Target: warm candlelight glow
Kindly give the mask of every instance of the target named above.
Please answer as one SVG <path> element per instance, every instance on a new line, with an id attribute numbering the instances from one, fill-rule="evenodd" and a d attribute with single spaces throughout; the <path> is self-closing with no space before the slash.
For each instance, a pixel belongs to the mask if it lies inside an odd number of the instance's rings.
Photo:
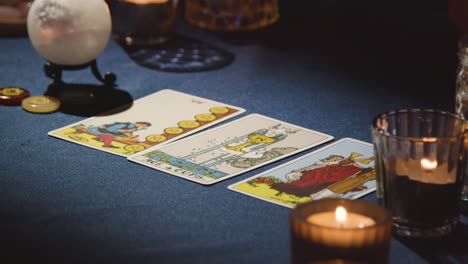
<path id="1" fill-rule="evenodd" d="M 362 201 L 338 199 L 321 199 L 301 204 L 294 208 L 290 216 L 292 263 L 387 263 L 387 258 L 392 225 L 392 213 L 385 208 Z"/>
<path id="2" fill-rule="evenodd" d="M 336 221 L 340 224 L 342 224 L 346 222 L 347 218 L 347 212 L 345 208 L 341 206 L 338 206 L 336 209 L 335 213 Z"/>
<path id="3" fill-rule="evenodd" d="M 437 166 L 438 165 L 437 160 L 432 160 L 424 158 L 420 160 L 421 166 L 421 167 L 426 170 L 434 170 Z"/>
<path id="4" fill-rule="evenodd" d="M 307 221 L 310 223 L 328 227 L 344 229 L 351 228 L 362 228 L 376 224 L 375 221 L 371 218 L 361 214 L 349 212 L 342 206 L 337 206 L 335 211 L 323 212 L 313 214 L 307 217 Z"/>

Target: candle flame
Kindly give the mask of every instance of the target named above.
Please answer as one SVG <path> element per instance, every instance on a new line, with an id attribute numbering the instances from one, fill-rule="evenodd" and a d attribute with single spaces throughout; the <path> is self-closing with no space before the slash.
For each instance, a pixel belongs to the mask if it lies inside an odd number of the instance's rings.
<path id="1" fill-rule="evenodd" d="M 341 206 L 339 206 L 336 208 L 335 215 L 336 219 L 338 223 L 342 224 L 342 223 L 346 222 L 347 218 L 347 212 L 345 208 Z"/>
<path id="2" fill-rule="evenodd" d="M 431 137 L 423 137 L 422 140 L 423 142 L 427 142 L 432 143 L 437 142 L 437 138 Z"/>
<path id="3" fill-rule="evenodd" d="M 438 160 L 432 160 L 424 158 L 420 161 L 422 168 L 428 170 L 432 170 L 436 168 L 438 164 L 437 161 Z"/>

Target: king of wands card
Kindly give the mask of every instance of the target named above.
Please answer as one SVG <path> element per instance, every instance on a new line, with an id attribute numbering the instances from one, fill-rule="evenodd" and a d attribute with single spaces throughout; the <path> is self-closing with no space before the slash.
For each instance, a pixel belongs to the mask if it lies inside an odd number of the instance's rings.
<path id="1" fill-rule="evenodd" d="M 265 172 L 229 186 L 228 189 L 273 203 L 292 208 L 299 204 L 314 200 L 329 198 L 356 199 L 375 190 L 376 186 L 375 164 L 372 145 L 368 143 L 349 138 L 344 138 L 323 148 Z"/>
<path id="2" fill-rule="evenodd" d="M 183 178 L 202 184 L 207 185 L 221 181 L 275 161 L 316 146 L 333 139 L 333 137 L 322 133 L 256 114 L 252 114 L 245 117 L 210 130 L 163 146 L 159 146 L 139 153 L 128 158 L 131 161 Z"/>
<path id="3" fill-rule="evenodd" d="M 95 116 L 59 129 L 47 133 L 51 136 L 96 149 L 123 156 L 129 156 L 154 146 L 165 144 L 194 133 L 245 112 L 245 109 L 171 90 L 166 89 L 136 100 L 129 109 L 116 114 Z"/>

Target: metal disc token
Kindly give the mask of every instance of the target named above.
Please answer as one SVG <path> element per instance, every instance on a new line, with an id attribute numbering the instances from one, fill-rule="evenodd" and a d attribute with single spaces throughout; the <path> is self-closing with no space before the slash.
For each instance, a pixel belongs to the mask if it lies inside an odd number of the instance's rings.
<path id="1" fill-rule="evenodd" d="M 54 97 L 48 96 L 32 96 L 27 98 L 22 101 L 22 107 L 27 111 L 34 113 L 48 113 L 56 111 L 60 107 L 61 103 L 60 100 Z"/>

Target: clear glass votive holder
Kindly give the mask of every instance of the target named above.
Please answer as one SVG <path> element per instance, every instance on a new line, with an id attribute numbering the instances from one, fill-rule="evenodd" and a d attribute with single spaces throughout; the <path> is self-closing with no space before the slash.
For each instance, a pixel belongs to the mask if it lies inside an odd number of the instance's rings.
<path id="1" fill-rule="evenodd" d="M 466 124 L 461 116 L 447 112 L 436 110 L 406 109 L 389 112 L 376 117 L 371 126 L 376 163 L 377 189 L 377 196 L 385 207 L 392 212 L 395 234 L 405 237 L 435 237 L 447 235 L 453 232 L 458 222 L 466 159 L 466 151 L 467 141 Z"/>
<path id="2" fill-rule="evenodd" d="M 318 263 L 338 263 L 343 264 L 350 263 L 388 263 L 389 246 L 392 232 L 392 218 L 390 212 L 384 208 L 364 201 L 339 199 L 322 199 L 300 204 L 291 211 L 290 218 L 291 252 L 291 259 L 293 264 Z M 346 212 L 344 217 L 342 211 L 340 217 L 339 207 Z"/>

